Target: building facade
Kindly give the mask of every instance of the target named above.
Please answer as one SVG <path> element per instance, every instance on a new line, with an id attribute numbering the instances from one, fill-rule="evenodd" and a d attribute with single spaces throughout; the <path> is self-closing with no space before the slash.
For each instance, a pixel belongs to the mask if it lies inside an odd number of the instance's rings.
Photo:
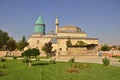
<path id="1" fill-rule="evenodd" d="M 90 54 L 94 53 L 95 55 L 96 53 L 98 43 L 98 39 L 96 38 L 89 38 L 85 32 L 84 31 L 83 32 L 81 28 L 71 25 L 66 25 L 62 27 L 59 26 L 58 16 L 57 18 L 56 16 L 55 25 L 55 33 L 52 31 L 46 34 L 45 33 L 45 27 L 46 27 L 44 22 L 41 16 L 37 19 L 37 20 L 34 27 L 34 34 L 29 37 L 28 41 L 29 45 L 28 47 L 33 48 L 38 48 L 40 51 L 42 56 L 46 55 L 44 53 L 44 51 L 42 51 L 42 47 L 43 47 L 45 43 L 52 42 L 53 50 L 54 51 L 56 51 L 56 55 L 60 54 L 63 55 L 70 55 L 68 54 L 75 55 L 80 55 L 82 54 L 80 53 L 85 54 L 87 53 L 88 55 L 90 50 L 94 51 Z M 92 44 L 93 45 L 94 43 L 94 48 L 93 48 L 89 50 L 88 50 L 86 46 L 82 47 L 74 47 L 76 49 L 73 49 L 73 47 L 69 47 L 66 45 L 67 40 L 68 42 L 68 37 L 70 39 L 72 44 L 75 45 L 78 41 L 82 41 L 86 43 L 87 45 L 88 46 Z M 76 50 L 73 52 L 77 52 L 74 54 L 70 53 L 71 51 L 69 50 Z M 77 50 L 78 52 L 75 51 Z"/>

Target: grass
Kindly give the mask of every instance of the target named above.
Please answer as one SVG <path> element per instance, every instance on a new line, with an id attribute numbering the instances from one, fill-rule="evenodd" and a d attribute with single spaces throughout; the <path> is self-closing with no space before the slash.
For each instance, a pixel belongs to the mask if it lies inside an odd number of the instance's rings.
<path id="1" fill-rule="evenodd" d="M 20 80 L 62 80 L 60 79 L 65 80 L 119 80 L 120 78 L 120 68 L 118 67 L 108 66 L 104 66 L 100 64 L 92 64 L 88 63 L 90 66 L 90 68 L 81 69 L 80 68 L 79 73 L 67 73 L 66 70 L 71 67 L 69 66 L 72 64 L 65 62 L 58 62 L 55 64 L 49 64 L 49 62 L 41 61 L 36 61 L 38 62 L 33 61 L 32 63 L 32 67 L 30 68 L 29 69 L 28 64 L 24 63 L 20 60 L 8 60 L 5 62 L 0 62 L 0 65 L 4 64 L 5 65 L 8 67 L 4 68 L 0 68 L 0 71 L 4 72 L 5 74 L 4 76 L 0 77 L 0 80 L 17 80 L 15 79 Z M 86 63 L 76 63 L 79 64 L 88 64 Z"/>
<path id="2" fill-rule="evenodd" d="M 111 56 L 114 58 L 120 59 L 120 56 Z"/>

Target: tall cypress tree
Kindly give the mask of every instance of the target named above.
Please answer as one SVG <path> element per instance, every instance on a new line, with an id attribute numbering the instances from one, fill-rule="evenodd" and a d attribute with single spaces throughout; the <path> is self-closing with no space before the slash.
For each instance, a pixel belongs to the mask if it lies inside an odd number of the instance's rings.
<path id="1" fill-rule="evenodd" d="M 5 32 L 0 29 L 0 50 L 6 50 L 6 46 L 8 39 L 9 41 L 9 36 L 7 32 Z"/>

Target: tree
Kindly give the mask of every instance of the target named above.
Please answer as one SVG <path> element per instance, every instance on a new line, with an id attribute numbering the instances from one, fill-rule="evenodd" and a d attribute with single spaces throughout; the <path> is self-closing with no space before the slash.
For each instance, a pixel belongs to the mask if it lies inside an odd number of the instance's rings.
<path id="1" fill-rule="evenodd" d="M 85 46 L 87 44 L 83 41 L 77 41 L 76 45 L 79 46 Z"/>
<path id="2" fill-rule="evenodd" d="M 36 57 L 41 54 L 40 53 L 39 49 L 34 48 L 32 49 L 28 48 L 30 49 L 24 51 L 22 54 L 22 56 L 26 56 L 28 58 L 29 62 L 29 67 L 31 67 L 31 56 L 36 56 Z"/>
<path id="3" fill-rule="evenodd" d="M 50 42 L 46 43 L 45 44 L 42 48 L 42 49 L 45 53 L 48 59 L 49 56 L 50 58 L 51 53 L 53 46 L 52 48 L 52 43 Z"/>
<path id="4" fill-rule="evenodd" d="M 10 51 L 10 55 L 11 57 L 11 52 L 16 49 L 16 43 L 14 39 L 12 38 L 10 38 L 7 42 L 6 46 L 7 45 L 6 47 L 8 48 L 6 49 Z"/>
<path id="5" fill-rule="evenodd" d="M 27 40 L 26 42 L 26 38 L 27 37 L 23 36 L 21 41 L 17 42 L 16 46 L 17 44 L 17 47 L 18 50 L 23 50 L 28 44 Z"/>
<path id="6" fill-rule="evenodd" d="M 0 50 L 3 50 L 3 47 L 5 51 L 6 49 L 6 44 L 9 39 L 8 33 L 3 31 L 0 29 Z"/>
<path id="7" fill-rule="evenodd" d="M 26 56 L 28 58 L 29 62 L 29 67 L 31 67 L 31 58 L 32 54 L 31 53 L 31 49 L 27 49 L 29 50 L 25 50 L 22 54 L 22 56 Z"/>
<path id="8" fill-rule="evenodd" d="M 39 49 L 33 48 L 32 50 L 31 48 L 32 56 L 34 56 L 36 59 L 37 62 L 37 56 L 41 55 L 40 54 L 40 53 Z"/>
<path id="9" fill-rule="evenodd" d="M 104 51 L 109 51 L 110 49 L 111 48 L 107 45 L 105 45 L 101 47 L 101 50 Z"/>
<path id="10" fill-rule="evenodd" d="M 120 46 L 119 45 L 118 50 L 120 50 Z"/>

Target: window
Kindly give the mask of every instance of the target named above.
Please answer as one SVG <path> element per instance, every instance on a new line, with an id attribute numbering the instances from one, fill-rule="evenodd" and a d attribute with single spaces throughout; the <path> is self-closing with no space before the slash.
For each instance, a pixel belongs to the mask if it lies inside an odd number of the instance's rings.
<path id="1" fill-rule="evenodd" d="M 60 51 L 62 51 L 62 48 L 59 48 Z"/>

